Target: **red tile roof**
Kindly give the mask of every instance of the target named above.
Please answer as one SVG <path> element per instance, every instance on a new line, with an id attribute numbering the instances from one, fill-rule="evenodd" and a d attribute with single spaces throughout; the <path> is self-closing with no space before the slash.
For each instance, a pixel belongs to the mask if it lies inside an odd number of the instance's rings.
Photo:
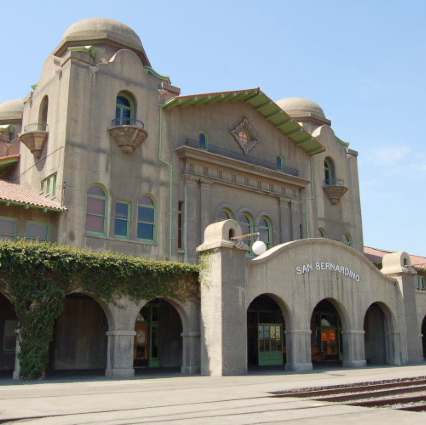
<path id="1" fill-rule="evenodd" d="M 27 188 L 18 184 L 10 183 L 0 179 L 0 203 L 10 202 L 12 204 L 16 204 L 20 205 L 52 210 L 60 212 L 67 211 L 67 207 L 62 207 L 59 203 L 51 201 L 40 195 L 33 192 Z"/>
<path id="2" fill-rule="evenodd" d="M 19 153 L 17 154 L 8 155 L 4 156 L 0 156 L 0 162 L 4 160 L 13 159 L 18 159 L 20 158 L 20 154 Z"/>
<path id="3" fill-rule="evenodd" d="M 365 255 L 370 261 L 375 262 L 381 262 L 384 255 L 391 253 L 391 251 L 387 251 L 374 248 L 370 247 L 364 246 L 363 251 Z M 426 257 L 411 255 L 409 253 L 411 264 L 412 266 L 419 269 L 426 270 Z"/>

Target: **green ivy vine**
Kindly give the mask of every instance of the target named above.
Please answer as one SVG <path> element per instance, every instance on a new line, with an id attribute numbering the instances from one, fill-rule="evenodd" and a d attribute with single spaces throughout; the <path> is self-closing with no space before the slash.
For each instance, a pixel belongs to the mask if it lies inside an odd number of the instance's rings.
<path id="1" fill-rule="evenodd" d="M 166 297 L 182 300 L 197 296 L 199 288 L 198 281 L 199 267 L 195 265 L 175 262 L 155 261 L 109 252 L 96 252 L 88 250 L 21 240 L 17 242 L 9 241 L 0 241 L 0 290 L 9 296 L 14 306 L 19 325 L 20 337 L 20 376 L 24 379 L 37 379 L 43 376 L 48 356 L 49 345 L 53 337 L 54 323 L 62 312 L 66 295 L 76 291 L 83 291 L 107 302 L 112 302 L 119 297 L 127 297 L 135 301 L 160 297 Z"/>

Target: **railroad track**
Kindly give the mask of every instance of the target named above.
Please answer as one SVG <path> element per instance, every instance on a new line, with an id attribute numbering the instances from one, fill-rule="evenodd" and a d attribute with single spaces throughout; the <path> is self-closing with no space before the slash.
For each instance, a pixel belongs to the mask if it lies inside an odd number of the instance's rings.
<path id="1" fill-rule="evenodd" d="M 285 391 L 272 393 L 272 397 L 279 397 L 308 398 L 313 400 L 340 403 L 355 406 L 389 408 L 397 410 L 404 410 L 420 412 L 426 412 L 426 376 L 413 377 L 415 378 L 398 379 L 375 382 L 366 382 L 347 385 L 310 388 L 306 388 L 290 391 Z"/>

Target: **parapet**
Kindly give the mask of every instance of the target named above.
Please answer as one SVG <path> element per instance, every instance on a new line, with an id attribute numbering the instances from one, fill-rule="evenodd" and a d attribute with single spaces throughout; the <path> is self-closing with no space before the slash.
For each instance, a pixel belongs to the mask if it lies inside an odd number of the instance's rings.
<path id="1" fill-rule="evenodd" d="M 411 263 L 410 256 L 405 252 L 395 252 L 384 255 L 382 259 L 382 267 L 381 272 L 386 275 L 402 273 L 412 273 L 410 269 Z"/>
<path id="2" fill-rule="evenodd" d="M 233 240 L 230 238 L 241 236 L 242 232 L 238 223 L 235 220 L 229 219 L 211 224 L 206 227 L 204 233 L 204 239 L 203 244 L 197 247 L 197 252 L 200 252 L 221 247 L 234 248 L 243 250 L 247 250 L 249 249 L 243 241 L 239 240 Z"/>

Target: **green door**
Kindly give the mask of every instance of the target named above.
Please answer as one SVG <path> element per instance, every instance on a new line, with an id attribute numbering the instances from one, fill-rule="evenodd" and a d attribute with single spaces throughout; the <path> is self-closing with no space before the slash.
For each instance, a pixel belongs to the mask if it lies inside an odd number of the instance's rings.
<path id="1" fill-rule="evenodd" d="M 283 365 L 283 356 L 282 347 L 283 343 L 282 324 L 258 324 L 258 358 L 259 366 L 276 365 Z"/>

